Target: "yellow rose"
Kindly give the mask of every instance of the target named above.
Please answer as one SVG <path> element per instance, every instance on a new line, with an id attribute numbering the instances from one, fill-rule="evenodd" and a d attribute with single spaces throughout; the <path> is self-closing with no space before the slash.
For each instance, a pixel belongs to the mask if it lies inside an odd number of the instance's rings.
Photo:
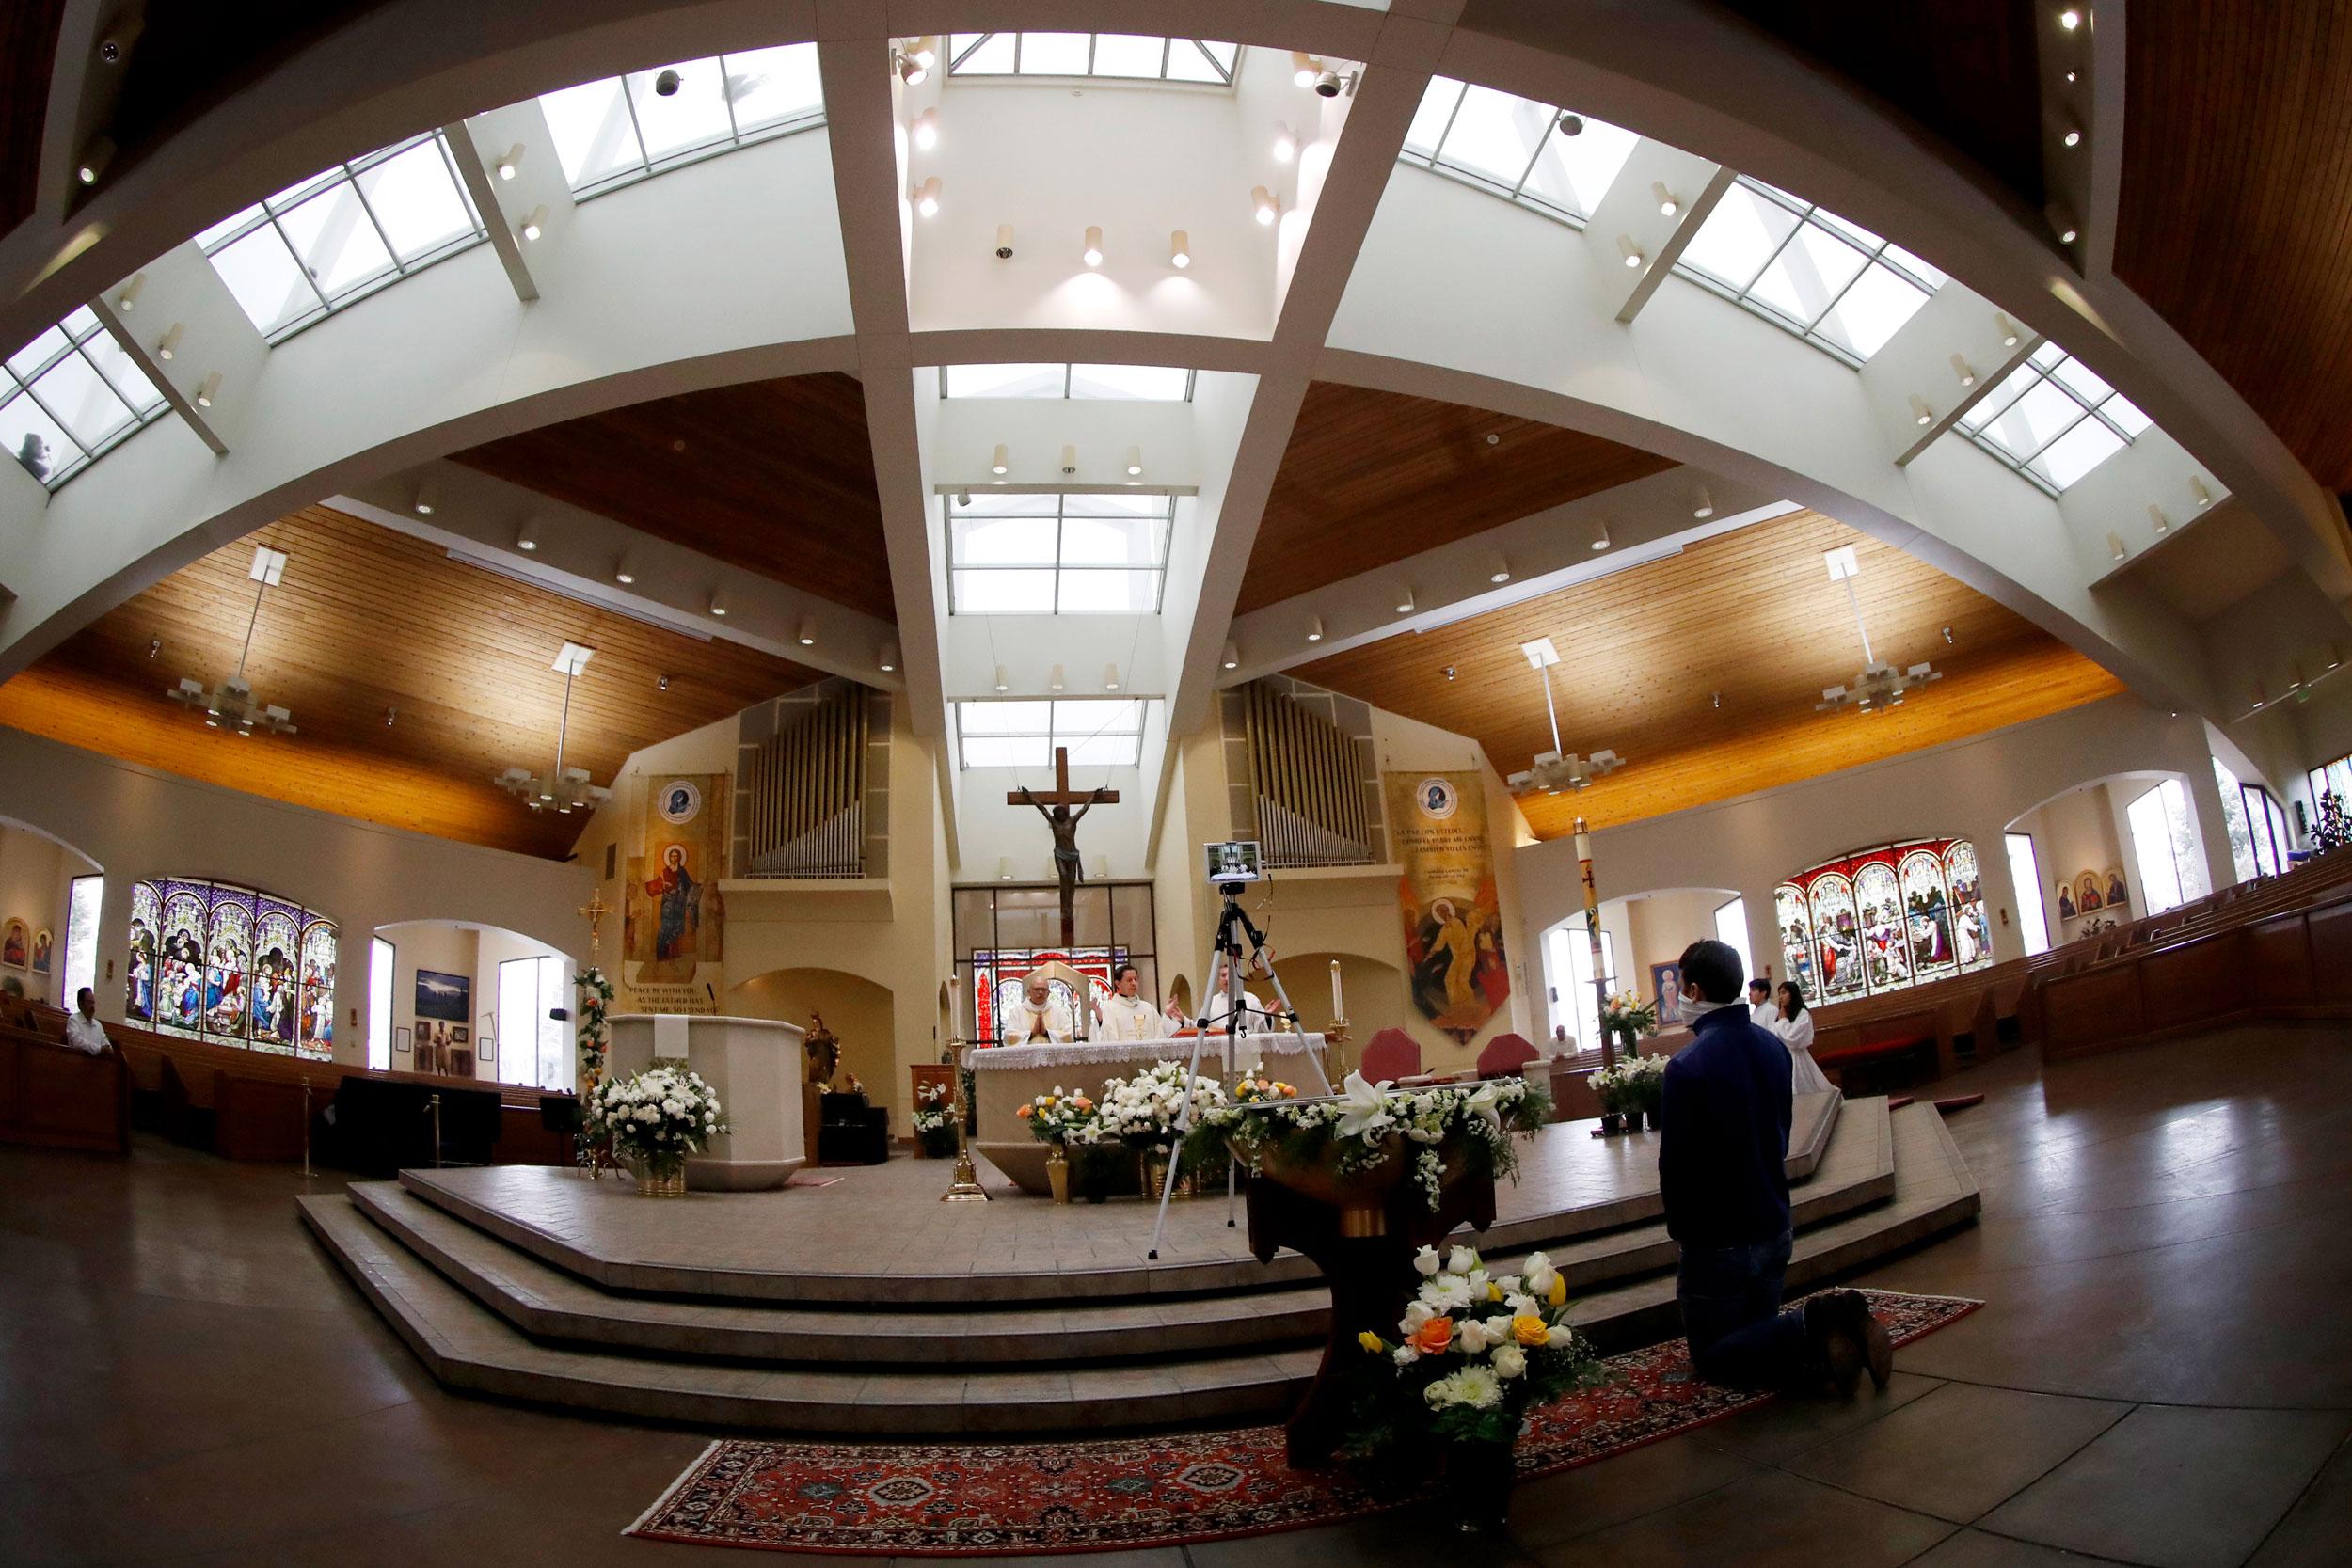
<path id="1" fill-rule="evenodd" d="M 1377 1354 L 1385 1353 L 1386 1348 L 1379 1336 L 1369 1330 L 1359 1333 L 1358 1342 L 1367 1353 Z"/>
<path id="2" fill-rule="evenodd" d="M 1546 1343 L 1549 1331 L 1548 1326 L 1540 1317 L 1522 1313 L 1514 1318 L 1512 1323 L 1513 1336 L 1518 1345 L 1526 1347 L 1540 1347 Z"/>
<path id="3" fill-rule="evenodd" d="M 1488 1289 L 1488 1300 L 1498 1302 L 1504 1299 L 1503 1292 L 1499 1285 L 1490 1282 Z"/>
<path id="4" fill-rule="evenodd" d="M 1555 1307 L 1564 1307 L 1567 1300 L 1567 1290 L 1564 1275 L 1555 1275 L 1554 1282 L 1548 1295 L 1549 1305 Z"/>

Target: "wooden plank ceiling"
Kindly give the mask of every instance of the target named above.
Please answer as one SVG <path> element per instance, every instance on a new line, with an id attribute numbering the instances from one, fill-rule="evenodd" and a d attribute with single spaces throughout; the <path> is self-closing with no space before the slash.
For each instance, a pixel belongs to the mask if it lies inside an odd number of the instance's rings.
<path id="1" fill-rule="evenodd" d="M 117 608 L 0 689 L 0 723 L 236 790 L 437 836 L 557 859 L 565 858 L 584 818 L 533 812 L 489 782 L 509 764 L 543 770 L 551 764 L 564 691 L 551 661 L 567 639 L 596 650 L 573 690 L 565 760 L 606 784 L 628 754 L 821 677 L 818 673 L 734 643 L 700 641 L 450 560 L 440 547 L 315 506 L 211 554 Z M 287 552 L 283 581 L 264 597 L 246 670 L 258 698 L 290 708 L 298 734 L 237 739 L 165 696 L 183 675 L 214 685 L 235 671 L 255 595 L 247 573 L 257 543 Z"/>
<path id="2" fill-rule="evenodd" d="M 1315 383 L 1310 387 L 1269 498 L 1240 590 L 1237 610 L 1243 613 L 1676 466 L 1668 459 L 1593 436 L 1458 404 L 1338 384 Z"/>
<path id="3" fill-rule="evenodd" d="M 643 403 L 536 429 L 452 454 L 480 470 L 884 621 L 896 621 L 862 388 L 846 373 L 825 372 L 721 388 Z"/>
<path id="4" fill-rule="evenodd" d="M 2000 605 L 1910 556 L 1815 513 L 1801 513 L 1706 542 L 1678 555 L 1416 636 L 1398 636 L 1294 669 L 1295 676 L 1478 740 L 1500 773 L 1518 771 L 1551 745 L 1540 679 L 1518 650 L 1523 641 L 1549 635 L 1565 661 L 1552 671 L 1564 747 L 1580 754 L 1611 748 L 1628 764 L 1580 793 L 1523 798 L 1520 805 L 1539 838 L 1565 834 L 1580 813 L 1597 826 L 1619 824 L 1762 790 L 1992 730 L 2122 691 L 2113 675 Z M 1862 571 L 1857 585 L 1876 653 L 1900 667 L 1930 658 L 1945 674 L 1887 713 L 1815 713 L 1823 688 L 1851 681 L 1864 661 L 1842 588 L 1827 578 L 1821 552 L 1852 544 Z"/>
<path id="5" fill-rule="evenodd" d="M 2125 35 L 2127 71 L 2123 158 L 2114 271 L 2214 366 L 2327 487 L 2341 494 L 2352 485 L 2352 0 L 2310 0 L 2283 7 L 2248 0 L 2210 0 L 2207 4 L 2133 7 Z"/>

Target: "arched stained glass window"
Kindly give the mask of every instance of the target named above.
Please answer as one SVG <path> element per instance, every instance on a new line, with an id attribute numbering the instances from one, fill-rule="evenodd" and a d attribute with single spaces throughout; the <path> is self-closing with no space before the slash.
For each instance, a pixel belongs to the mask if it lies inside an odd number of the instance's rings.
<path id="1" fill-rule="evenodd" d="M 1797 981 L 1808 997 L 1816 994 L 1814 952 L 1810 920 L 1804 892 L 1791 883 L 1783 883 L 1774 890 L 1774 914 L 1781 948 L 1784 976 Z"/>
<path id="2" fill-rule="evenodd" d="M 1867 994 L 1864 974 L 1862 932 L 1852 883 L 1847 876 L 1834 871 L 1814 878 L 1808 893 L 1820 980 L 1819 1000 L 1832 1000 Z"/>
<path id="3" fill-rule="evenodd" d="M 164 1033 L 242 1044 L 255 1050 L 321 1060 L 331 1059 L 337 926 L 320 913 L 243 886 L 167 878 L 133 884 L 126 1018 Z"/>
<path id="4" fill-rule="evenodd" d="M 1994 960 L 1976 850 L 1965 839 L 1932 839 L 1899 843 L 1849 854 L 1800 872 L 1776 891 L 1775 904 L 1788 972 L 1805 983 L 1807 997 L 1828 1002 L 1892 991 L 1985 967 Z M 1800 959 L 1800 942 L 1815 960 L 1811 975 Z M 1812 923 L 1809 934 L 1793 928 L 1807 915 Z"/>

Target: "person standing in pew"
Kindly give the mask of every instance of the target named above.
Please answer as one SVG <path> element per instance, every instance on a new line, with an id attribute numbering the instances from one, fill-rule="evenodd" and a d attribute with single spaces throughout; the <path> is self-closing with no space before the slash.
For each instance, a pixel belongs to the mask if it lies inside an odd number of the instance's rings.
<path id="1" fill-rule="evenodd" d="M 68 1017 L 64 1041 L 69 1047 L 92 1056 L 103 1055 L 113 1047 L 95 1014 L 95 999 L 92 988 L 85 987 L 77 991 L 75 1010 Z"/>
<path id="2" fill-rule="evenodd" d="M 1741 1000 L 1741 966 L 1734 948 L 1708 939 L 1685 949 L 1679 966 L 1695 1038 L 1670 1060 L 1664 1074 L 1658 1174 L 1668 1230 L 1680 1248 L 1677 1291 L 1693 1370 L 1711 1381 L 1735 1386 L 1788 1388 L 1827 1380 L 1850 1398 L 1865 1367 L 1882 1390 L 1891 1374 L 1892 1341 L 1859 1292 L 1849 1290 L 1819 1293 L 1798 1309 L 1781 1309 L 1785 1275 L 1792 1251 L 1792 1223 L 1786 1169 L 1792 1105 L 1788 1051 L 1777 1036 L 1756 1025 Z"/>

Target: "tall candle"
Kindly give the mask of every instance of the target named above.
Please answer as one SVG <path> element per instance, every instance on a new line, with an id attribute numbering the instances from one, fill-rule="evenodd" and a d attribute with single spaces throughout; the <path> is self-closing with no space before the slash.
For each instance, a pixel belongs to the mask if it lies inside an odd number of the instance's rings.
<path id="1" fill-rule="evenodd" d="M 1346 1017 L 1343 998 L 1342 974 L 1340 961 L 1335 959 L 1330 962 L 1330 972 L 1332 1005 L 1332 1019 L 1337 1020 Z"/>

